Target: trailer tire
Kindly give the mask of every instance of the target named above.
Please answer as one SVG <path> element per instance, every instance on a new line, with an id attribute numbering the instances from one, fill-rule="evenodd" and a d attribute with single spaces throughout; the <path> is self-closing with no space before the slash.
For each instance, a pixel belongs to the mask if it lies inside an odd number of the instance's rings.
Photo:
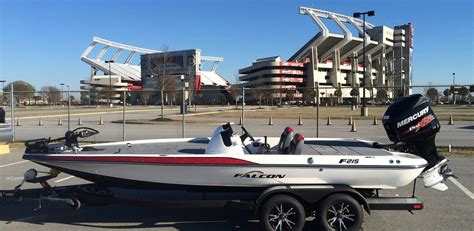
<path id="1" fill-rule="evenodd" d="M 76 210 L 80 209 L 80 208 L 82 204 L 80 200 L 78 198 L 74 197 L 67 198 L 68 202 L 67 200 L 68 205 L 72 207 L 72 208 Z"/>
<path id="2" fill-rule="evenodd" d="M 317 211 L 316 211 L 318 215 L 316 219 L 322 230 L 329 231 L 339 230 L 352 231 L 359 231 L 362 224 L 363 218 L 363 211 L 362 207 L 356 199 L 349 195 L 345 194 L 334 194 L 329 196 L 321 202 Z"/>
<path id="3" fill-rule="evenodd" d="M 282 230 L 286 230 L 299 231 L 303 229 L 305 222 L 306 214 L 303 206 L 298 200 L 293 197 L 285 195 L 278 195 L 272 197 L 265 202 L 259 211 L 259 219 L 263 230 L 280 230 L 280 226 L 283 225 Z"/>

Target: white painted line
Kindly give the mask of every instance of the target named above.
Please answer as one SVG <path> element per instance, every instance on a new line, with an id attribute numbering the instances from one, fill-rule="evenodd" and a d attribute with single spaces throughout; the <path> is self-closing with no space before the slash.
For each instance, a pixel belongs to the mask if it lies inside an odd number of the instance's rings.
<path id="1" fill-rule="evenodd" d="M 0 168 L 6 167 L 14 165 L 23 163 L 28 162 L 28 160 L 25 160 L 17 162 L 4 165 L 1 165 Z"/>
<path id="2" fill-rule="evenodd" d="M 74 176 L 71 176 L 67 177 L 54 181 L 55 183 L 59 183 L 63 181 L 65 181 L 69 179 L 76 177 Z"/>
<path id="3" fill-rule="evenodd" d="M 474 194 L 468 189 L 464 186 L 458 181 L 452 177 L 449 177 L 448 179 L 459 188 L 469 197 L 472 199 L 474 199 Z"/>

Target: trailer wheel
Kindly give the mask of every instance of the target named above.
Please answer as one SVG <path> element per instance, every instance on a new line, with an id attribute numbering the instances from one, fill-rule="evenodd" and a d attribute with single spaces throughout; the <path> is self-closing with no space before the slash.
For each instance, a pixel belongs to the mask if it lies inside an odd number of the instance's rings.
<path id="1" fill-rule="evenodd" d="M 282 195 L 278 195 L 271 198 L 265 202 L 259 211 L 259 215 L 260 223 L 264 230 L 274 230 L 278 231 L 282 230 L 295 231 L 299 231 L 303 229 L 305 221 L 305 211 L 303 205 L 299 201 L 294 198 L 290 196 Z"/>
<path id="2" fill-rule="evenodd" d="M 356 199 L 346 194 L 333 194 L 322 201 L 317 212 L 318 215 L 317 219 L 320 226 L 322 230 L 331 231 L 353 231 L 360 230 L 361 225 L 363 220 L 363 211 L 361 206 Z"/>
<path id="3" fill-rule="evenodd" d="M 72 207 L 73 209 L 78 210 L 81 206 L 81 202 L 78 198 L 74 197 L 70 197 L 72 198 L 67 198 L 67 201 L 66 201 L 68 205 Z"/>

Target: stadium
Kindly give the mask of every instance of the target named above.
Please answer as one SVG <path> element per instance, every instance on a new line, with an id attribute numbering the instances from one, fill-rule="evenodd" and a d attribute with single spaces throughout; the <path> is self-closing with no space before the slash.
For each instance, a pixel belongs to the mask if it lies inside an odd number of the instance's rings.
<path id="1" fill-rule="evenodd" d="M 231 84 L 217 73 L 218 64 L 224 60 L 222 57 L 205 56 L 201 55 L 201 50 L 195 49 L 180 51 L 161 51 L 142 48 L 111 41 L 97 37 L 93 37 L 93 40 L 81 56 L 81 60 L 90 66 L 91 69 L 89 79 L 85 80 L 81 80 L 81 89 L 91 91 L 90 97 L 91 103 L 107 103 L 114 104 L 119 103 L 122 99 L 122 92 L 134 90 L 150 91 L 156 91 L 156 84 L 161 75 L 156 73 L 152 74 L 161 66 L 166 66 L 165 74 L 173 76 L 177 78 L 182 75 L 186 76 L 187 83 L 191 83 L 191 87 L 202 89 L 214 89 L 218 91 L 203 91 L 209 93 L 201 97 L 205 99 L 215 97 L 211 94 L 226 88 Z M 209 62 L 212 64 L 209 70 L 204 70 L 204 62 Z M 156 95 L 152 95 L 148 101 L 152 103 L 157 101 Z M 164 57 L 166 57 L 166 61 L 157 66 L 156 63 Z M 140 55 L 140 60 L 135 58 L 137 54 Z M 178 84 L 183 84 L 179 80 Z"/>
<path id="2" fill-rule="evenodd" d="M 363 94 L 363 83 L 365 82 L 366 100 L 374 99 L 378 92 L 386 94 L 386 98 L 392 98 L 410 94 L 412 75 L 413 27 L 410 23 L 392 28 L 365 23 L 366 75 L 364 77 L 364 59 L 363 54 L 364 40 L 363 21 L 357 18 L 322 10 L 304 7 L 300 7 L 299 13 L 310 17 L 320 31 L 290 57 L 285 61 L 279 56 L 258 59 L 249 66 L 239 70 L 241 85 L 245 87 L 272 90 L 272 98 L 279 99 L 288 99 L 289 94 L 295 99 L 316 102 L 316 95 L 304 89 L 322 89 L 319 96 L 322 103 L 330 98 L 337 97 L 339 101 L 349 100 L 356 95 L 359 103 Z M 342 33 L 331 32 L 329 23 L 335 24 Z"/>
<path id="3" fill-rule="evenodd" d="M 257 100 L 255 92 L 260 89 L 270 95 L 272 101 L 297 100 L 308 103 L 323 102 L 336 98 L 339 103 L 356 100 L 360 103 L 365 94 L 365 101 L 372 100 L 381 95 L 388 99 L 411 94 L 413 38 L 413 27 L 410 23 L 393 27 L 379 26 L 366 22 L 364 31 L 364 20 L 332 12 L 300 6 L 299 13 L 310 17 L 320 31 L 316 34 L 289 58 L 285 61 L 279 56 L 256 59 L 250 66 L 240 69 L 238 88 L 244 87 L 254 89 L 254 93 L 247 91 L 248 100 L 253 101 Z M 201 103 L 214 103 L 218 95 L 223 94 L 229 99 L 230 83 L 217 72 L 218 64 L 225 59 L 221 57 L 203 56 L 200 49 L 193 49 L 177 51 L 159 51 L 132 46 L 95 37 L 80 58 L 92 68 L 89 79 L 81 81 L 82 89 L 91 91 L 90 98 L 92 102 L 117 103 L 121 100 L 121 92 L 132 90 L 154 91 L 162 76 L 168 75 L 176 77 L 179 85 L 198 91 L 204 89 L 209 91 L 201 91 Z M 160 101 L 155 94 L 151 99 L 151 103 Z M 204 67 L 205 62 L 213 64 L 206 71 Z M 320 89 L 318 97 L 311 89 Z M 140 59 L 136 59 L 136 54 L 140 54 Z M 362 53 L 365 45 L 365 57 Z M 366 71 L 364 77 L 364 62 Z"/>

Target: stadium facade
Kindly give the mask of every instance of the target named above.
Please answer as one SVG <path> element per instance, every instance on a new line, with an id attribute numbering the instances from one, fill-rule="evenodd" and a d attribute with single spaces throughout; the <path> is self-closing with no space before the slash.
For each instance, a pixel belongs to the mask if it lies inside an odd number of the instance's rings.
<path id="1" fill-rule="evenodd" d="M 410 94 L 412 74 L 413 28 L 411 24 L 402 25 L 391 28 L 384 26 L 375 26 L 366 22 L 366 56 L 366 77 L 363 71 L 363 22 L 359 19 L 327 11 L 304 7 L 300 7 L 299 13 L 310 16 L 320 31 L 297 51 L 286 61 L 277 56 L 255 60 L 251 66 L 239 69 L 241 85 L 251 88 L 274 89 L 273 98 L 289 98 L 287 93 L 292 92 L 291 96 L 297 99 L 316 102 L 315 94 L 305 89 L 316 88 L 324 89 L 319 97 L 323 101 L 336 96 L 341 100 L 349 100 L 353 97 L 351 91 L 357 91 L 357 97 L 359 101 L 363 90 L 361 83 L 366 83 L 366 99 L 377 97 L 377 92 L 386 94 L 387 98 L 392 98 Z M 332 33 L 322 20 L 329 20 L 334 22 L 344 34 Z M 356 28 L 357 34 L 353 34 L 348 27 Z"/>
<path id="2" fill-rule="evenodd" d="M 223 61 L 222 57 L 201 56 L 201 50 L 197 49 L 178 51 L 160 51 L 137 47 L 111 41 L 97 37 L 93 37 L 93 40 L 81 56 L 81 60 L 88 64 L 91 68 L 90 77 L 86 80 L 81 80 L 81 89 L 88 90 L 92 93 L 89 96 L 92 103 L 119 103 L 122 98 L 122 92 L 127 91 L 139 90 L 146 91 L 156 91 L 156 84 L 161 74 L 155 73 L 154 68 L 162 57 L 167 57 L 165 74 L 170 75 L 176 78 L 179 84 L 185 84 L 180 81 L 180 76 L 184 74 L 191 88 L 199 86 L 200 89 L 226 89 L 230 84 L 221 76 L 217 72 L 218 64 Z M 204 70 L 202 65 L 206 62 L 211 62 L 212 64 L 209 70 Z M 134 63 L 136 55 L 140 55 L 139 63 Z M 156 95 L 152 95 L 151 101 L 157 101 Z M 200 98 L 212 98 L 214 97 L 205 95 Z"/>

